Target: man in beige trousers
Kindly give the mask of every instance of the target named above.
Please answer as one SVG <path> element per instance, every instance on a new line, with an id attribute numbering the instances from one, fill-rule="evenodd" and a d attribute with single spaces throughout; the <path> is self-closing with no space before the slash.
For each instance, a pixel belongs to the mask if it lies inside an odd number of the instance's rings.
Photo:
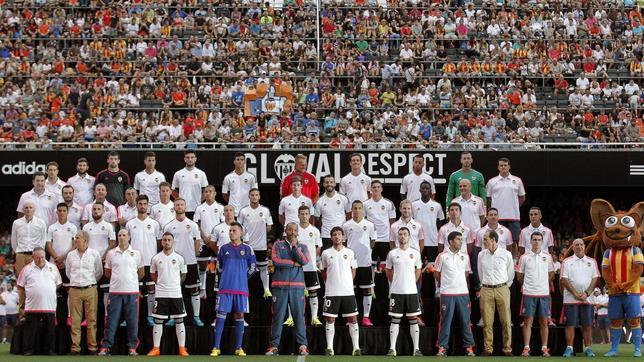
<path id="1" fill-rule="evenodd" d="M 493 348 L 493 329 L 495 310 L 498 312 L 503 334 L 503 353 L 507 356 L 512 356 L 512 331 L 510 309 L 510 290 L 515 274 L 513 258 L 511 253 L 505 249 L 498 247 L 499 235 L 493 230 L 488 230 L 483 237 L 483 250 L 479 253 L 477 267 L 482 286 L 481 290 L 480 303 L 481 314 L 483 321 L 484 356 L 492 356 Z"/>
<path id="2" fill-rule="evenodd" d="M 87 339 L 88 349 L 90 354 L 96 354 L 98 349 L 96 340 L 98 296 L 97 282 L 103 274 L 102 259 L 98 251 L 89 248 L 89 234 L 85 231 L 81 230 L 76 234 L 74 241 L 76 248 L 68 253 L 65 265 L 66 273 L 70 281 L 69 300 L 69 307 L 71 319 L 71 336 L 72 342 L 70 355 L 79 355 L 81 350 L 80 342 L 81 340 L 81 323 L 84 313 L 87 323 Z"/>

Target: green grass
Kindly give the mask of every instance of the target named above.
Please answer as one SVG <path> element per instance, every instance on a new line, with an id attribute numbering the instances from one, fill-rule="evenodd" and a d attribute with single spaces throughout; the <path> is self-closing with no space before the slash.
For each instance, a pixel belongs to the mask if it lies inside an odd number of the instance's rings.
<path id="1" fill-rule="evenodd" d="M 251 361 L 292 361 L 303 362 L 328 361 L 332 358 L 334 362 L 354 361 L 358 360 L 367 361 L 385 361 L 390 359 L 397 361 L 417 361 L 423 359 L 407 356 L 401 356 L 393 358 L 389 358 L 385 356 L 364 356 L 360 357 L 342 356 L 329 357 L 321 356 L 311 356 L 299 358 L 296 356 L 282 356 L 276 357 L 256 356 L 254 355 L 243 358 L 231 356 L 223 356 L 215 358 L 207 356 L 200 355 L 188 357 L 187 361 L 193 362 L 202 361 L 239 361 L 243 359 Z M 150 361 L 153 359 L 145 356 L 134 357 L 120 356 L 103 357 L 83 356 L 72 357 L 68 356 L 31 356 L 31 357 L 11 355 L 9 352 L 9 345 L 0 345 L 0 361 L 21 361 L 25 362 L 38 361 L 59 362 L 94 361 L 98 359 L 105 359 L 106 362 L 117 362 Z M 611 360 L 628 361 L 637 361 L 641 359 L 631 357 L 632 351 L 632 345 L 621 344 L 620 349 L 620 357 Z M 596 344 L 593 348 L 598 357 L 595 359 L 608 360 L 603 355 L 608 349 L 608 345 L 602 345 Z M 164 362 L 177 361 L 178 356 L 162 356 L 154 359 L 154 361 Z M 507 358 L 503 357 L 490 357 L 493 358 L 500 358 L 504 361 L 524 361 L 527 359 L 520 357 Z M 448 357 L 448 361 L 471 361 L 471 358 L 465 357 Z M 554 357 L 551 359 L 563 360 L 563 357 Z M 537 359 L 540 357 L 533 357 L 530 359 Z"/>

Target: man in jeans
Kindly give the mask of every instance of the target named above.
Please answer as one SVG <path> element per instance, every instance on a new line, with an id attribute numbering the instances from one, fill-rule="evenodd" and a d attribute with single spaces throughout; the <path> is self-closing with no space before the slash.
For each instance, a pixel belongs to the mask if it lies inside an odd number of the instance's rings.
<path id="1" fill-rule="evenodd" d="M 137 356 L 136 348 L 138 344 L 138 321 L 139 305 L 138 301 L 139 293 L 139 281 L 144 277 L 144 265 L 142 255 L 139 251 L 132 249 L 130 245 L 130 235 L 128 229 L 121 229 L 117 234 L 118 243 L 117 247 L 107 252 L 104 270 L 105 275 L 110 281 L 107 311 L 107 317 L 104 336 L 98 356 L 109 356 L 122 312 L 124 312 L 127 328 L 127 339 L 128 355 Z"/>
<path id="2" fill-rule="evenodd" d="M 271 259 L 275 270 L 271 281 L 273 300 L 273 320 L 269 345 L 266 355 L 273 356 L 278 354 L 285 314 L 289 305 L 293 318 L 296 331 L 296 338 L 299 345 L 299 355 L 306 356 L 308 352 L 304 316 L 304 290 L 305 286 L 303 266 L 308 263 L 310 255 L 306 246 L 298 243 L 298 224 L 289 222 L 286 226 L 286 240 L 277 241 L 273 246 Z"/>

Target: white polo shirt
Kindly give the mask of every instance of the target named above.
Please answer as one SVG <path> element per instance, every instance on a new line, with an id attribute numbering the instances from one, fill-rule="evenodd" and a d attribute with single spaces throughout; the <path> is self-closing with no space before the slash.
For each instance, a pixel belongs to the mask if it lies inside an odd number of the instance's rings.
<path id="1" fill-rule="evenodd" d="M 116 235 L 113 226 L 109 223 L 103 220 L 97 223 L 93 220 L 82 226 L 84 231 L 88 232 L 89 236 L 89 247 L 99 252 L 100 256 L 104 256 L 109 247 L 109 240 L 116 240 Z"/>
<path id="2" fill-rule="evenodd" d="M 161 227 L 157 221 L 147 216 L 144 220 L 141 220 L 137 217 L 127 222 L 125 228 L 129 231 L 131 238 L 130 244 L 132 248 L 141 252 L 144 266 L 149 266 L 152 258 L 157 252 L 157 246 L 158 242 L 162 237 Z"/>
<path id="3" fill-rule="evenodd" d="M 136 174 L 134 178 L 133 187 L 137 190 L 140 195 L 145 195 L 148 197 L 150 206 L 153 206 L 159 203 L 159 184 L 166 181 L 164 174 L 156 170 L 149 174 L 148 174 L 146 170 L 142 170 Z"/>
<path id="4" fill-rule="evenodd" d="M 486 208 L 483 199 L 475 195 L 471 195 L 470 199 L 465 199 L 460 195 L 451 201 L 460 204 L 461 208 L 461 219 L 464 224 L 475 234 L 481 227 L 481 216 L 486 216 Z"/>
<path id="5" fill-rule="evenodd" d="M 436 220 L 445 220 L 445 216 L 441 205 L 437 202 L 431 199 L 426 203 L 420 199 L 412 202 L 412 213 L 413 219 L 417 220 L 422 225 L 424 232 L 424 246 L 437 246 L 438 232 Z"/>
<path id="6" fill-rule="evenodd" d="M 330 232 L 333 227 L 341 227 L 346 220 L 346 213 L 351 212 L 351 205 L 347 197 L 337 192 L 334 192 L 333 196 L 330 197 L 325 193 L 320 196 L 314 207 L 314 216 L 321 218 L 321 237 L 326 238 L 330 238 Z"/>
<path id="7" fill-rule="evenodd" d="M 530 242 L 532 233 L 537 232 L 541 233 L 543 236 L 543 240 L 541 246 L 542 250 L 547 252 L 549 247 L 554 247 L 554 239 L 553 234 L 551 229 L 541 224 L 535 228 L 530 224 L 521 230 L 518 245 L 519 247 L 523 247 L 527 249 L 531 249 L 531 244 Z"/>
<path id="8" fill-rule="evenodd" d="M 181 274 L 187 274 L 187 266 L 183 257 L 173 250 L 170 255 L 166 255 L 163 251 L 155 255 L 152 259 L 150 266 L 150 273 L 157 273 L 158 277 L 155 289 L 155 296 L 158 298 L 182 298 L 181 287 Z"/>
<path id="9" fill-rule="evenodd" d="M 187 265 L 192 265 L 197 264 L 197 261 L 195 252 L 195 241 L 201 239 L 200 233 L 198 225 L 186 217 L 182 222 L 175 219 L 169 222 L 163 229 L 164 232 L 170 232 L 173 234 L 175 242 L 175 251 L 184 257 L 184 259 Z"/>
<path id="10" fill-rule="evenodd" d="M 449 247 L 448 237 L 450 233 L 456 231 L 462 233 L 462 238 L 461 251 L 467 255 L 467 244 L 473 243 L 473 234 L 469 228 L 461 221 L 459 225 L 457 226 L 450 221 L 441 227 L 438 232 L 438 244 L 443 244 L 446 249 Z"/>
<path id="11" fill-rule="evenodd" d="M 422 224 L 412 218 L 408 222 L 404 222 L 401 217 L 401 219 L 399 219 L 391 225 L 390 232 L 389 240 L 394 242 L 396 247 L 399 247 L 397 234 L 399 230 L 403 227 L 409 228 L 410 236 L 410 247 L 414 249 L 419 250 L 419 246 L 420 240 L 424 237 L 425 233 Z M 426 241 L 424 241 L 424 245 L 428 245 Z"/>
<path id="12" fill-rule="evenodd" d="M 161 202 L 158 203 L 153 206 L 150 211 L 150 216 L 159 223 L 162 228 L 170 222 L 175 219 L 174 205 L 173 201 L 169 201 L 166 205 Z"/>
<path id="13" fill-rule="evenodd" d="M 410 247 L 405 250 L 398 248 L 392 249 L 387 255 L 385 267 L 390 270 L 393 270 L 393 276 L 390 288 L 390 293 L 395 294 L 417 294 L 416 277 L 416 270 L 422 269 L 421 255 L 418 250 L 417 250 Z"/>
<path id="14" fill-rule="evenodd" d="M 225 218 L 224 215 L 224 206 L 216 201 L 210 205 L 205 202 L 201 204 L 196 208 L 193 220 L 195 223 L 199 224 L 201 232 L 205 236 L 209 235 L 209 234 L 215 226 L 223 222 Z"/>
<path id="15" fill-rule="evenodd" d="M 68 221 L 64 225 L 57 222 L 49 226 L 47 233 L 46 242 L 50 242 L 55 252 L 59 255 L 63 255 L 67 253 L 72 247 L 73 239 L 76 234 L 78 230 L 75 225 L 74 225 Z M 55 259 L 51 256 L 50 260 L 53 264 Z"/>
<path id="16" fill-rule="evenodd" d="M 230 234 L 229 236 L 230 229 L 230 225 L 224 222 L 221 222 L 213 228 L 209 234 L 210 239 L 217 244 L 218 249 L 219 248 L 224 245 L 230 243 Z"/>
<path id="17" fill-rule="evenodd" d="M 17 314 L 18 312 L 17 306 L 19 298 L 19 296 L 16 289 L 10 291 L 5 291 L 0 294 L 6 305 L 4 305 L 6 314 L 9 315 Z"/>
<path id="18" fill-rule="evenodd" d="M 74 202 L 73 203 L 71 207 L 68 206 L 68 213 L 67 220 L 77 227 L 77 229 L 80 229 L 81 225 L 81 221 L 84 210 L 85 209 L 78 204 Z M 56 217 L 56 221 L 58 221 L 57 216 Z"/>
<path id="19" fill-rule="evenodd" d="M 538 297 L 550 297 L 549 278 L 549 272 L 554 272 L 554 263 L 550 254 L 543 251 L 537 254 L 534 253 L 530 250 L 526 250 L 519 260 L 517 271 L 524 274 L 524 280 L 522 290 L 523 296 Z"/>
<path id="20" fill-rule="evenodd" d="M 342 227 L 346 237 L 348 248 L 355 252 L 358 267 L 371 267 L 372 260 L 371 259 L 371 240 L 376 240 L 376 234 L 374 224 L 364 218 L 359 222 L 357 222 L 352 219 L 345 222 Z"/>
<path id="21" fill-rule="evenodd" d="M 494 253 L 491 253 L 487 248 L 478 253 L 477 267 L 479 278 L 482 284 L 490 286 L 494 286 L 506 283 L 511 286 L 514 279 L 515 271 L 515 266 L 512 254 L 507 250 L 498 246 Z"/>
<path id="22" fill-rule="evenodd" d="M 440 296 L 454 296 L 469 295 L 466 277 L 467 274 L 471 273 L 471 268 L 468 255 L 460 250 L 455 253 L 448 248 L 437 256 L 435 263 L 435 270 L 440 272 Z"/>
<path id="23" fill-rule="evenodd" d="M 104 209 L 104 213 L 102 217 L 105 221 L 112 223 L 116 223 L 118 220 L 118 213 L 116 207 L 106 200 L 102 202 Z M 95 200 L 85 206 L 81 219 L 91 221 L 92 219 L 92 208 L 95 202 Z"/>
<path id="24" fill-rule="evenodd" d="M 84 208 L 87 204 L 91 203 L 94 197 L 93 194 L 93 190 L 95 182 L 95 177 L 88 174 L 83 175 L 85 176 L 80 176 L 77 174 L 67 179 L 67 184 L 72 186 L 74 189 L 74 201 Z"/>
<path id="25" fill-rule="evenodd" d="M 310 223 L 306 228 L 302 228 L 298 223 L 298 243 L 306 245 L 309 255 L 309 262 L 302 267 L 305 272 L 313 272 L 317 271 L 317 263 L 316 248 L 322 246 L 322 242 L 319 230 L 314 226 Z"/>
<path id="26" fill-rule="evenodd" d="M 436 193 L 435 184 L 433 178 L 427 173 L 423 171 L 420 175 L 416 175 L 413 171 L 405 176 L 401 182 L 400 193 L 402 194 L 406 194 L 406 199 L 407 199 L 413 202 L 421 198 L 420 190 L 420 186 L 423 181 L 429 182 L 431 186 L 431 193 L 434 194 Z"/>
<path id="27" fill-rule="evenodd" d="M 117 217 L 118 219 L 122 218 L 126 220 L 126 222 L 127 222 L 137 217 L 138 212 L 137 209 L 136 205 L 132 206 L 130 206 L 126 203 L 127 204 L 120 205 L 117 209 Z"/>
<path id="28" fill-rule="evenodd" d="M 208 184 L 207 176 L 203 171 L 195 167 L 191 171 L 184 168 L 176 172 L 173 177 L 172 184 L 172 189 L 179 189 L 179 196 L 186 201 L 186 212 L 194 212 L 201 202 L 202 192 L 202 188 L 205 188 Z"/>
<path id="29" fill-rule="evenodd" d="M 87 248 L 83 254 L 79 253 L 77 249 L 70 251 L 65 261 L 65 268 L 67 276 L 70 281 L 69 286 L 84 287 L 96 284 L 103 274 L 102 256 L 95 250 L 91 248 Z"/>
<path id="30" fill-rule="evenodd" d="M 498 209 L 499 216 L 499 220 L 516 221 L 520 220 L 519 203 L 518 197 L 525 196 L 526 192 L 521 178 L 509 174 L 506 178 L 499 175 L 489 180 L 486 186 L 486 196 L 491 199 L 491 207 Z"/>
<path id="31" fill-rule="evenodd" d="M 362 172 L 357 176 L 350 173 L 341 178 L 339 188 L 339 192 L 344 195 L 348 198 L 350 205 L 354 200 L 365 201 L 368 199 L 368 194 L 371 190 L 371 178 Z"/>
<path id="32" fill-rule="evenodd" d="M 35 247 L 39 246 L 44 248 L 47 234 L 47 225 L 43 220 L 36 216 L 33 217 L 31 221 L 28 221 L 24 216 L 13 221 L 11 232 L 11 247 L 14 252 L 32 252 Z"/>
<path id="33" fill-rule="evenodd" d="M 338 251 L 333 246 L 321 252 L 320 269 L 326 271 L 325 292 L 325 297 L 342 296 L 354 296 L 353 275 L 350 269 L 357 269 L 358 265 L 357 261 L 355 257 L 354 251 L 349 248 L 345 247 Z"/>
<path id="34" fill-rule="evenodd" d="M 254 251 L 263 251 L 267 250 L 267 226 L 274 224 L 269 209 L 259 204 L 257 208 L 253 208 L 249 205 L 240 210 L 238 217 L 238 222 L 243 226 L 246 231 L 244 239 Z"/>
<path id="35" fill-rule="evenodd" d="M 281 199 L 278 210 L 279 215 L 284 215 L 285 219 L 285 226 L 292 222 L 297 223 L 299 222 L 298 215 L 298 210 L 300 206 L 308 206 L 311 214 L 313 214 L 314 210 L 313 205 L 311 199 L 303 195 L 303 194 L 296 198 L 292 196 L 294 195 L 289 195 Z"/>
<path id="36" fill-rule="evenodd" d="M 28 313 L 55 313 L 57 304 L 56 288 L 62 284 L 62 280 L 58 269 L 53 263 L 45 262 L 44 268 L 39 268 L 33 261 L 22 269 L 17 281 L 17 285 L 25 289 L 26 298 L 25 302 L 24 311 Z"/>
<path id="37" fill-rule="evenodd" d="M 58 200 L 62 200 L 62 188 L 68 184 L 59 178 L 54 183 L 50 183 L 48 177 L 45 182 L 45 189 L 51 193 L 57 196 Z"/>
<path id="38" fill-rule="evenodd" d="M 596 260 L 585 255 L 581 259 L 575 255 L 572 255 L 563 261 L 560 273 L 560 279 L 567 279 L 574 289 L 580 292 L 586 291 L 590 285 L 593 278 L 599 278 L 600 274 L 597 265 Z M 581 302 L 574 297 L 567 288 L 564 288 L 563 299 L 563 304 L 588 304 L 588 301 Z"/>
<path id="39" fill-rule="evenodd" d="M 376 201 L 372 198 L 365 201 L 363 205 L 366 218 L 373 223 L 376 229 L 377 238 L 376 242 L 389 242 L 390 226 L 391 228 L 390 220 L 396 219 L 396 209 L 394 204 L 389 199 L 382 197 L 380 200 Z"/>
<path id="40" fill-rule="evenodd" d="M 509 229 L 498 223 L 496 229 L 491 229 L 488 223 L 476 232 L 475 238 L 474 245 L 479 248 L 484 249 L 483 240 L 485 233 L 490 230 L 494 230 L 498 236 L 498 247 L 504 249 L 508 249 L 513 243 L 511 232 Z"/>
<path id="41" fill-rule="evenodd" d="M 23 211 L 24 205 L 27 201 L 31 201 L 35 206 L 35 216 L 41 219 L 48 226 L 54 222 L 56 206 L 60 201 L 59 197 L 46 190 L 45 189 L 41 195 L 37 195 L 33 189 L 26 192 L 21 195 L 16 211 L 22 213 Z"/>
<path id="42" fill-rule="evenodd" d="M 118 246 L 108 251 L 105 264 L 105 269 L 112 269 L 109 288 L 109 293 L 114 294 L 139 294 L 139 288 L 138 269 L 143 267 L 143 261 L 142 254 L 130 246 L 127 249 L 123 250 Z"/>
<path id="43" fill-rule="evenodd" d="M 229 199 L 228 204 L 235 207 L 236 212 L 238 212 L 243 208 L 250 204 L 249 195 L 250 190 L 258 187 L 256 177 L 252 173 L 245 171 L 241 174 L 237 174 L 234 170 L 224 177 L 221 192 L 229 195 Z"/>

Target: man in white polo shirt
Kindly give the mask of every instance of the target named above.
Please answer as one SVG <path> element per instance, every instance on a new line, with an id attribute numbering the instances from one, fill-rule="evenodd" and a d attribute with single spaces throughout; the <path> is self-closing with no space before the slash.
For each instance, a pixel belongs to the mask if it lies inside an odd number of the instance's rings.
<path id="1" fill-rule="evenodd" d="M 47 178 L 45 184 L 46 190 L 53 194 L 57 196 L 60 202 L 62 188 L 67 184 L 58 177 L 59 171 L 59 167 L 58 162 L 52 161 L 47 163 L 46 167 L 47 173 Z"/>
<path id="2" fill-rule="evenodd" d="M 484 249 L 478 255 L 477 267 L 482 286 L 481 291 L 480 306 L 483 323 L 484 349 L 483 356 L 491 356 L 493 351 L 493 329 L 495 310 L 498 314 L 502 326 L 503 342 L 503 353 L 507 356 L 512 356 L 512 325 L 510 311 L 510 288 L 513 282 L 515 273 L 513 257 L 511 253 L 505 249 L 500 247 L 498 242 L 499 236 L 495 230 L 488 230 L 483 236 Z"/>
<path id="3" fill-rule="evenodd" d="M 36 204 L 32 201 L 28 201 L 23 204 L 22 213 L 23 216 L 15 220 L 12 225 L 10 241 L 11 247 L 15 254 L 14 271 L 19 274 L 24 266 L 29 263 L 32 258 L 32 253 L 35 247 L 39 247 L 44 248 L 46 240 L 47 226 L 43 220 L 36 216 Z"/>
<path id="4" fill-rule="evenodd" d="M 351 171 L 341 179 L 340 183 L 339 192 L 347 197 L 350 203 L 356 200 L 364 202 L 369 198 L 369 194 L 371 191 L 371 178 L 363 172 L 363 165 L 362 158 L 360 154 L 355 153 L 350 155 L 350 163 Z"/>
<path id="5" fill-rule="evenodd" d="M 121 229 L 118 233 L 118 246 L 108 251 L 105 262 L 104 272 L 106 277 L 110 279 L 108 311 L 106 319 L 104 335 L 99 352 L 99 356 L 105 356 L 110 355 L 110 350 L 113 345 L 122 312 L 125 317 L 127 332 L 127 341 L 128 355 L 133 356 L 139 355 L 136 350 L 139 344 L 138 337 L 138 312 L 139 282 L 145 274 L 142 254 L 137 250 L 133 249 L 130 244 L 130 235 L 128 229 Z"/>
<path id="6" fill-rule="evenodd" d="M 249 190 L 249 205 L 239 211 L 238 220 L 246 231 L 244 238 L 254 251 L 256 258 L 256 264 L 259 270 L 260 278 L 264 291 L 264 298 L 268 298 L 272 297 L 269 286 L 267 244 L 267 235 L 271 232 L 273 223 L 272 217 L 269 209 L 259 203 L 261 198 L 260 191 L 256 188 Z"/>
<path id="7" fill-rule="evenodd" d="M 185 200 L 186 204 L 186 216 L 191 220 L 197 207 L 201 203 L 203 190 L 208 184 L 207 176 L 202 170 L 196 167 L 197 158 L 195 150 L 188 150 L 184 152 L 184 157 L 185 167 L 174 174 L 172 181 L 172 188 L 174 191 L 175 198 L 179 197 Z"/>
<path id="8" fill-rule="evenodd" d="M 76 190 L 70 185 L 65 185 L 62 189 L 62 196 L 63 202 L 68 206 L 67 220 L 74 225 L 79 229 L 81 228 L 81 220 L 84 209 L 85 208 L 78 204 L 74 201 Z"/>
<path id="9" fill-rule="evenodd" d="M 371 198 L 364 202 L 364 206 L 365 218 L 373 223 L 376 231 L 376 242 L 372 250 L 372 264 L 376 270 L 380 270 L 384 269 L 385 260 L 394 243 L 390 243 L 390 227 L 396 218 L 396 207 L 390 200 L 382 196 L 383 187 L 381 181 L 373 180 L 371 183 Z"/>
<path id="10" fill-rule="evenodd" d="M 38 171 L 34 173 L 32 178 L 33 182 L 33 189 L 22 194 L 21 196 L 16 210 L 19 217 L 23 217 L 23 209 L 24 205 L 27 201 L 31 201 L 35 207 L 35 216 L 44 221 L 47 227 L 54 222 L 54 217 L 56 206 L 59 202 L 60 196 L 54 194 L 46 190 L 45 185 L 45 180 L 46 178 L 44 173 Z"/>
<path id="11" fill-rule="evenodd" d="M 336 183 L 333 175 L 325 175 L 322 179 L 325 192 L 318 200 L 315 204 L 314 208 L 315 224 L 321 231 L 322 245 L 322 251 L 331 246 L 330 231 L 332 228 L 337 226 L 341 227 L 344 222 L 350 218 L 351 205 L 346 196 L 339 193 L 335 190 Z"/>
<path id="12" fill-rule="evenodd" d="M 424 181 L 429 182 L 431 186 L 432 200 L 435 196 L 436 190 L 434 180 L 425 170 L 425 161 L 422 155 L 418 154 L 413 157 L 412 171 L 404 177 L 401 183 L 400 190 L 401 198 L 402 200 L 407 199 L 413 202 L 420 199 L 420 184 Z"/>
<path id="13" fill-rule="evenodd" d="M 359 330 L 357 320 L 358 310 L 352 281 L 356 277 L 358 265 L 354 251 L 344 246 L 345 233 L 342 227 L 335 227 L 330 231 L 333 246 L 324 251 L 320 259 L 320 267 L 325 284 L 325 292 L 323 314 L 326 320 L 325 328 L 326 336 L 326 356 L 334 356 L 334 350 L 333 346 L 335 331 L 335 319 L 341 315 L 346 318 L 349 325 L 349 332 L 353 347 L 353 356 L 361 355 L 359 344 Z"/>
<path id="14" fill-rule="evenodd" d="M 159 202 L 159 186 L 161 183 L 166 181 L 165 175 L 157 170 L 155 169 L 156 163 L 156 153 L 149 151 L 144 154 L 144 161 L 145 169 L 139 172 L 135 175 L 133 185 L 140 195 L 144 195 L 148 196 L 149 202 L 149 206 L 151 207 L 155 205 Z"/>
<path id="15" fill-rule="evenodd" d="M 455 313 L 459 315 L 460 326 L 463 333 L 463 345 L 468 356 L 475 356 L 473 349 L 475 344 L 470 324 L 470 304 L 468 284 L 471 268 L 468 254 L 463 252 L 461 246 L 464 237 L 459 231 L 453 231 L 448 234 L 446 240 L 449 246 L 436 259 L 434 275 L 437 285 L 440 290 L 440 319 L 437 356 L 446 356 L 449 344 L 452 321 Z"/>
<path id="16" fill-rule="evenodd" d="M 592 341 L 592 332 L 594 312 L 594 308 L 590 297 L 600 277 L 600 274 L 595 259 L 585 255 L 585 245 L 583 239 L 575 239 L 572 246 L 574 254 L 563 261 L 561 270 L 560 283 L 563 288 L 563 315 L 565 326 L 566 341 L 567 347 L 563 355 L 565 357 L 574 357 L 573 342 L 576 328 L 581 326 L 582 330 L 585 356 L 590 357 L 596 356 L 591 349 Z"/>
<path id="17" fill-rule="evenodd" d="M 75 191 L 74 196 L 74 200 L 82 209 L 86 205 L 92 202 L 92 197 L 95 181 L 95 177 L 88 174 L 87 172 L 89 168 L 87 159 L 83 157 L 78 159 L 76 164 L 77 174 L 71 177 L 67 180 L 67 184 L 72 186 Z"/>
<path id="18" fill-rule="evenodd" d="M 500 223 L 508 228 L 512 233 L 514 242 L 519 241 L 520 227 L 520 206 L 525 202 L 526 194 L 522 179 L 510 174 L 510 161 L 506 158 L 499 158 L 498 165 L 499 175 L 489 180 L 486 186 L 486 193 L 488 200 L 488 204 L 498 209 Z"/>
<path id="19" fill-rule="evenodd" d="M 480 249 L 484 249 L 485 247 L 483 241 L 485 233 L 491 230 L 496 232 L 498 236 L 498 242 L 497 240 L 498 247 L 509 251 L 513 254 L 513 258 L 516 254 L 516 249 L 514 246 L 511 233 L 507 228 L 498 223 L 498 210 L 492 207 L 487 209 L 487 214 L 486 218 L 487 222 L 485 226 L 478 230 L 475 237 L 475 246 Z"/>
<path id="20" fill-rule="evenodd" d="M 405 199 L 400 202 L 399 211 L 402 213 L 399 219 L 391 225 L 390 230 L 389 238 L 392 249 L 399 246 L 397 244 L 398 239 L 397 235 L 399 230 L 403 227 L 406 227 L 410 232 L 410 247 L 411 247 L 421 252 L 425 244 L 424 238 L 425 234 L 422 224 L 412 217 L 412 201 Z"/>
<path id="21" fill-rule="evenodd" d="M 554 239 L 552 230 L 541 223 L 542 215 L 540 207 L 532 206 L 529 211 L 530 224 L 521 230 L 520 236 L 518 244 L 519 254 L 522 255 L 525 251 L 526 246 L 526 241 L 530 240 L 530 236 L 535 232 L 540 232 L 543 236 L 543 242 L 541 246 L 544 251 L 546 251 L 552 255 L 554 246 Z"/>
<path id="22" fill-rule="evenodd" d="M 306 206 L 313 210 L 313 205 L 311 199 L 302 194 L 302 178 L 298 176 L 293 176 L 291 179 L 291 187 L 292 193 L 289 195 L 281 199 L 278 210 L 279 217 L 279 221 L 284 227 L 290 223 L 298 223 L 298 210 L 300 206 Z"/>
<path id="23" fill-rule="evenodd" d="M 222 188 L 222 194 L 223 198 L 226 203 L 234 206 L 237 213 L 243 208 L 250 204 L 249 195 L 250 190 L 258 187 L 256 176 L 246 170 L 246 158 L 243 152 L 236 152 L 234 160 L 234 170 L 224 177 Z"/>
<path id="24" fill-rule="evenodd" d="M 107 194 L 107 190 L 105 185 L 101 183 L 97 183 L 94 189 L 94 193 L 95 197 L 94 201 L 86 205 L 81 216 L 81 225 L 84 225 L 93 219 L 93 212 L 94 204 L 98 203 L 104 206 L 104 210 L 102 216 L 103 220 L 107 222 L 112 224 L 115 229 L 117 225 L 117 219 L 118 215 L 116 207 L 109 202 L 106 198 Z"/>
<path id="25" fill-rule="evenodd" d="M 22 348 L 23 354 L 29 356 L 34 354 L 39 329 L 44 328 L 43 350 L 50 355 L 55 355 L 55 315 L 57 304 L 56 290 L 61 286 L 62 281 L 57 267 L 46 260 L 46 254 L 44 249 L 39 246 L 33 249 L 32 261 L 20 273 L 17 282 L 20 299 L 20 305 L 24 305 L 24 311 L 20 311 L 20 319 L 25 321 L 22 336 Z"/>
<path id="26" fill-rule="evenodd" d="M 403 227 L 398 230 L 398 243 L 399 247 L 390 251 L 386 260 L 386 267 L 385 271 L 388 279 L 391 285 L 390 290 L 389 316 L 391 317 L 390 332 L 390 346 L 387 356 L 397 356 L 396 343 L 399 332 L 399 325 L 401 317 L 406 316 L 409 322 L 411 336 L 414 356 L 423 356 L 419 348 L 419 329 L 417 317 L 421 315 L 421 309 L 419 301 L 419 297 L 416 284 L 421 275 L 422 264 L 421 255 L 418 251 L 410 247 L 410 236 L 409 229 Z"/>
<path id="27" fill-rule="evenodd" d="M 445 219 L 445 217 L 442 206 L 437 202 L 431 199 L 431 186 L 429 182 L 423 181 L 420 186 L 421 199 L 412 202 L 412 215 L 414 219 L 421 224 L 424 232 L 424 247 L 420 250 L 423 258 L 428 262 L 434 262 L 438 254 L 438 223 Z"/>
<path id="28" fill-rule="evenodd" d="M 542 346 L 541 350 L 542 356 L 549 357 L 550 355 L 548 347 L 548 320 L 551 314 L 550 307 L 551 302 L 550 291 L 550 282 L 554 276 L 554 264 L 551 255 L 542 250 L 543 237 L 541 233 L 535 232 L 530 237 L 531 249 L 521 256 L 517 270 L 517 278 L 519 282 L 523 284 L 522 289 L 523 297 L 522 301 L 521 314 L 524 318 L 523 329 L 524 348 L 522 354 L 525 357 L 530 356 L 530 343 L 533 321 L 535 317 L 539 319 L 540 331 Z"/>
<path id="29" fill-rule="evenodd" d="M 460 204 L 453 202 L 448 208 L 448 222 L 441 227 L 438 232 L 438 248 L 441 253 L 445 248 L 445 241 L 447 240 L 447 236 L 452 232 L 457 231 L 462 235 L 463 242 L 461 244 L 461 251 L 469 255 L 472 251 L 473 239 L 473 234 L 469 228 L 465 226 L 460 217 L 461 215 L 461 208 Z"/>
<path id="30" fill-rule="evenodd" d="M 131 236 L 131 244 L 132 248 L 139 251 L 142 255 L 145 275 L 140 283 L 140 288 L 141 296 L 147 298 L 148 318 L 148 325 L 154 325 L 154 321 L 152 317 L 152 311 L 154 306 L 155 294 L 155 284 L 151 277 L 150 266 L 151 259 L 156 254 L 161 237 L 161 228 L 158 222 L 148 216 L 147 211 L 149 208 L 149 197 L 146 195 L 139 195 L 136 200 L 137 216 L 126 223 L 125 227 L 129 232 Z"/>
<path id="31" fill-rule="evenodd" d="M 456 202 L 461 205 L 461 218 L 464 224 L 475 234 L 481 227 L 485 219 L 486 213 L 486 208 L 483 199 L 477 196 L 472 194 L 471 190 L 472 188 L 470 180 L 466 179 L 459 180 L 459 189 L 460 195 L 454 198 L 451 203 Z"/>
<path id="32" fill-rule="evenodd" d="M 117 207 L 117 217 L 118 223 L 120 228 L 124 227 L 129 221 L 137 217 L 137 206 L 136 202 L 138 195 L 136 190 L 132 187 L 128 187 L 125 191 L 125 203 Z"/>
<path id="33" fill-rule="evenodd" d="M 352 203 L 352 219 L 344 223 L 342 227 L 347 241 L 347 247 L 354 251 L 356 256 L 357 264 L 356 276 L 354 282 L 357 287 L 361 290 L 363 298 L 363 311 L 362 326 L 373 326 L 369 316 L 371 308 L 372 296 L 372 288 L 374 287 L 372 263 L 371 258 L 372 249 L 375 244 L 376 234 L 374 224 L 364 218 L 363 213 L 364 206 L 361 201 L 357 200 Z"/>

